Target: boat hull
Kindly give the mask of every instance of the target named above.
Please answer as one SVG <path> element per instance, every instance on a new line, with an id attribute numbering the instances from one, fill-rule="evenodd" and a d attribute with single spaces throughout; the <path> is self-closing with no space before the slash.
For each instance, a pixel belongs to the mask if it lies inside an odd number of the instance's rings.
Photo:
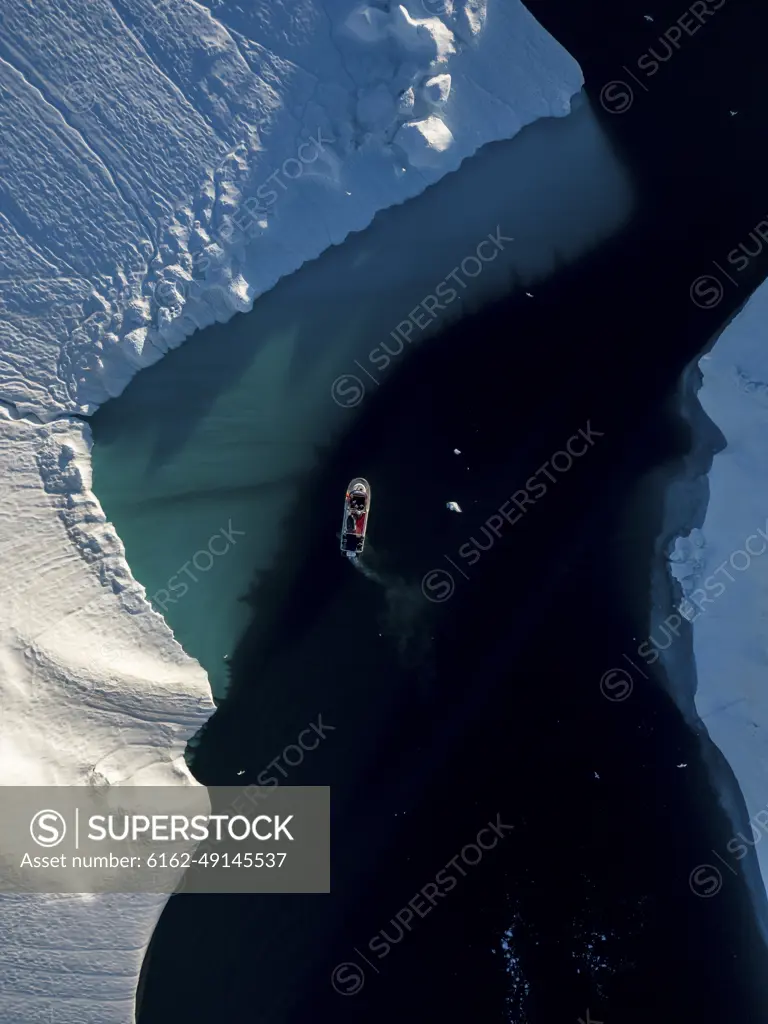
<path id="1" fill-rule="evenodd" d="M 359 555 L 363 552 L 367 530 L 371 501 L 371 486 L 365 478 L 358 477 L 351 480 L 346 491 L 342 524 L 340 549 L 343 555 Z M 359 492 L 359 484 L 364 488 L 365 505 L 362 511 L 352 506 L 353 490 L 357 487 Z"/>

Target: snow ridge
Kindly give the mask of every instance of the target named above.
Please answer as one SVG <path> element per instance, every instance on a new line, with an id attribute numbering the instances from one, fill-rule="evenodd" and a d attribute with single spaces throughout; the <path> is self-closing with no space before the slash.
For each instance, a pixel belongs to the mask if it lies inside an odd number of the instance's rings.
<path id="1" fill-rule="evenodd" d="M 9 0 L 0 41 L 0 94 L 24 125 L 0 121 L 5 158 L 0 180 L 11 230 L 24 239 L 24 261 L 47 270 L 37 285 L 20 276 L 15 251 L 8 255 L 12 292 L 5 301 L 29 310 L 36 292 L 61 292 L 58 323 L 48 326 L 33 367 L 0 366 L 0 397 L 51 417 L 66 411 L 87 414 L 108 397 L 120 393 L 137 369 L 152 363 L 198 328 L 249 309 L 256 297 L 304 262 L 368 224 L 379 208 L 415 195 L 489 140 L 515 135 L 523 125 L 541 116 L 563 116 L 582 81 L 579 69 L 519 4 L 494 9 L 490 34 L 486 6 L 473 0 L 452 4 L 443 17 L 419 17 L 402 4 L 303 3 L 303 12 L 315 33 L 299 39 L 294 61 L 224 23 L 232 13 L 228 3 L 217 9 L 221 21 L 188 0 L 123 0 L 114 9 L 103 0 L 61 6 L 45 0 L 31 10 L 20 0 Z M 4 363 L 26 350 L 36 324 L 28 324 L 23 345 L 0 338 Z M 269 28 L 277 36 L 292 31 L 291 17 L 275 7 Z M 556 79 L 547 74 L 546 63 L 560 65 Z M 500 75 L 500 54 L 514 69 Z M 25 395 L 31 377 L 43 386 Z"/>

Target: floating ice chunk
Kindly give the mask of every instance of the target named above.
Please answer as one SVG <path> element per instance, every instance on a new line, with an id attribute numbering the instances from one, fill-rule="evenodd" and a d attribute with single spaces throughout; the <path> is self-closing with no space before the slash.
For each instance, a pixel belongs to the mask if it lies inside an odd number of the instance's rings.
<path id="1" fill-rule="evenodd" d="M 451 511 L 458 513 L 463 512 L 460 506 L 457 502 L 453 501 L 447 501 L 446 504 L 446 508 Z"/>

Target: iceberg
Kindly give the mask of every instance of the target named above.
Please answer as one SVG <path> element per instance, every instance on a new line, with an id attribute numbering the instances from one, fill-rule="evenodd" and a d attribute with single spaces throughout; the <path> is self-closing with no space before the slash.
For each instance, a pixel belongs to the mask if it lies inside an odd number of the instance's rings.
<path id="1" fill-rule="evenodd" d="M 257 0 L 246 10 L 226 0 L 213 13 L 189 0 L 128 0 L 117 9 L 105 0 L 70 2 L 5 0 L 0 20 L 0 459 L 5 481 L 1 499 L 0 782 L 6 785 L 195 785 L 182 757 L 186 743 L 214 711 L 208 681 L 199 664 L 185 654 L 130 572 L 123 547 L 91 490 L 89 414 L 197 329 L 247 309 L 282 277 L 369 224 L 378 211 L 416 196 L 488 142 L 511 137 L 537 119 L 566 116 L 583 80 L 578 65 L 517 0 L 355 4 L 349 0 Z M 164 900 L 156 896 L 26 896 L 2 897 L 3 973 L 0 1014 L 7 1024 L 125 1024 L 133 1019 L 139 967 Z"/>
<path id="2" fill-rule="evenodd" d="M 104 0 L 67 7 L 11 0 L 5 10 L 0 78 L 5 108 L 14 111 L 3 132 L 5 309 L 19 317 L 12 334 L 6 326 L 0 375 L 3 400 L 47 419 L 66 413 L 86 414 L 124 388 L 131 376 L 199 328 L 250 308 L 255 298 L 324 249 L 368 225 L 378 210 L 414 197 L 491 140 L 512 137 L 538 118 L 564 116 L 583 82 L 579 67 L 520 4 L 458 3 L 445 18 L 412 16 L 404 6 L 355 7 L 343 0 L 255 8 L 250 16 L 224 3 L 217 18 L 192 2 L 133 0 L 127 25 Z"/>
<path id="3" fill-rule="evenodd" d="M 768 942 L 768 843 L 762 843 L 768 826 L 768 702 L 765 695 L 766 647 L 766 612 L 768 608 L 768 402 L 768 356 L 765 343 L 768 285 L 763 284 L 721 333 L 707 353 L 687 369 L 682 385 L 681 413 L 690 426 L 694 445 L 665 499 L 665 519 L 671 542 L 666 554 L 667 579 L 657 582 L 658 608 L 672 584 L 682 619 L 690 621 L 690 645 L 673 643 L 662 657 L 676 698 L 692 728 L 699 733 L 714 788 L 732 824 L 734 834 L 721 850 L 703 851 L 702 865 L 692 865 L 691 887 L 696 896 L 713 896 L 737 874 L 743 874 L 751 891 L 761 931 Z M 656 611 L 657 628 L 663 613 Z"/>

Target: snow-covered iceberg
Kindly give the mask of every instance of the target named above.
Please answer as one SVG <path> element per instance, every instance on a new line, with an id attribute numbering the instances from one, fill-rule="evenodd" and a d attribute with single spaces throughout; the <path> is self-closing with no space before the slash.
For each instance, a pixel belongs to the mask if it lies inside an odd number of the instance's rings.
<path id="1" fill-rule="evenodd" d="M 661 610 L 656 613 L 655 632 L 658 644 L 668 647 L 664 657 L 674 693 L 693 727 L 701 732 L 705 757 L 716 789 L 733 825 L 732 837 L 721 850 L 703 851 L 702 865 L 692 865 L 691 887 L 696 896 L 712 896 L 742 871 L 752 891 L 763 934 L 768 942 L 768 838 L 768 696 L 768 409 L 768 285 L 763 284 L 719 336 L 708 353 L 686 371 L 681 390 L 681 411 L 691 428 L 693 447 L 666 497 L 666 525 L 673 530 L 667 552 L 676 608 L 663 627 Z M 667 602 L 658 589 L 658 608 Z M 692 635 L 693 660 L 686 640 Z"/>
<path id="2" fill-rule="evenodd" d="M 123 17 L 105 0 L 65 4 L 11 0 L 4 7 L 0 56 L 3 203 L 0 207 L 5 310 L 17 320 L 3 325 L 0 395 L 19 409 L 50 417 L 62 412 L 86 412 L 123 389 L 132 375 L 200 327 L 250 308 L 255 297 L 324 249 L 368 225 L 378 210 L 415 196 L 489 141 L 511 137 L 537 118 L 566 115 L 583 79 L 579 67 L 517 1 L 486 6 L 481 0 L 446 3 L 443 18 L 393 3 L 355 6 L 347 0 L 254 3 L 248 14 L 228 2 L 216 8 L 218 17 L 189 0 L 127 0 Z"/>
<path id="3" fill-rule="evenodd" d="M 5 0 L 0 13 L 0 460 L 5 484 L 0 499 L 0 703 L 0 784 L 193 784 L 182 757 L 185 742 L 211 713 L 210 691 L 201 666 L 186 656 L 128 571 L 123 548 L 91 491 L 88 427 L 80 420 L 198 327 L 227 319 L 306 261 L 367 225 L 379 210 L 417 195 L 489 141 L 511 137 L 538 118 L 566 115 L 583 79 L 577 65 L 517 0 L 354 4 L 349 0 L 254 0 L 247 9 L 225 0 L 212 12 L 191 0 L 34 0 Z M 6 1024 L 123 1024 L 131 1020 L 140 961 L 163 902 L 156 897 L 38 897 L 1 898 L 0 1015 Z"/>

